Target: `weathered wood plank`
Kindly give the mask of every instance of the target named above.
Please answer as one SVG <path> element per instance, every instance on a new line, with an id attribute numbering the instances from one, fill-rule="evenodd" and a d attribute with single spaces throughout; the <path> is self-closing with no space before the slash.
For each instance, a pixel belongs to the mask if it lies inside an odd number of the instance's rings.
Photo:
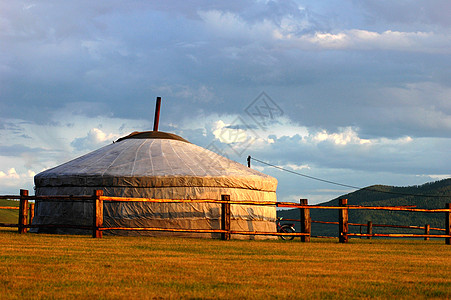
<path id="1" fill-rule="evenodd" d="M 298 236 L 303 237 L 310 236 L 310 234 L 308 233 L 295 232 L 291 233 L 271 232 L 267 232 L 251 231 L 253 232 L 247 231 L 231 231 L 230 230 L 231 234 L 250 235 L 263 235 L 282 236 Z"/>
<path id="2" fill-rule="evenodd" d="M 230 213 L 231 215 L 230 206 L 230 195 L 223 195 L 222 194 L 221 199 L 223 201 L 221 209 L 221 229 L 225 231 L 221 235 L 221 239 L 224 240 L 230 240 Z"/>
<path id="3" fill-rule="evenodd" d="M 99 229 L 103 227 L 103 202 L 101 198 L 103 194 L 103 190 L 96 190 L 94 194 L 95 198 L 95 201 L 93 207 L 94 211 L 93 212 L 93 238 L 102 238 L 103 236 L 103 232 Z"/>
<path id="4" fill-rule="evenodd" d="M 216 229 L 191 229 L 171 228 L 149 227 L 104 227 L 99 229 L 100 231 L 115 230 L 136 231 L 157 231 L 178 232 L 183 232 L 202 233 L 226 233 L 226 230 Z"/>
<path id="5" fill-rule="evenodd" d="M 21 188 L 20 193 L 19 213 L 18 228 L 18 233 L 23 234 L 27 233 L 27 230 L 26 225 L 28 224 L 27 220 L 28 212 L 28 190 L 24 190 L 22 189 Z"/>
<path id="6" fill-rule="evenodd" d="M 18 224 L 3 223 L 0 223 L 0 227 L 18 227 Z"/>
<path id="7" fill-rule="evenodd" d="M 348 226 L 348 216 L 347 199 L 339 199 L 339 204 L 341 208 L 341 210 L 339 210 L 339 242 L 342 243 L 347 243 L 348 241 L 348 231 L 349 233 Z"/>
<path id="8" fill-rule="evenodd" d="M 428 224 L 426 224 L 424 228 L 425 232 L 425 235 L 430 235 L 430 225 Z M 429 240 L 429 237 L 425 237 L 424 240 Z"/>
<path id="9" fill-rule="evenodd" d="M 93 226 L 82 225 L 64 224 L 41 224 L 37 225 L 28 225 L 25 227 L 30 228 L 69 228 L 78 229 L 93 230 Z"/>
<path id="10" fill-rule="evenodd" d="M 35 213 L 34 212 L 35 207 L 35 203 L 30 203 L 29 210 L 29 224 L 32 224 L 32 222 L 34 218 Z"/>
<path id="11" fill-rule="evenodd" d="M 20 198 L 20 196 L 18 195 L 0 195 L 0 199 L 13 200 L 19 200 Z"/>
<path id="12" fill-rule="evenodd" d="M 310 209 L 308 208 L 300 208 L 300 215 L 301 233 L 304 233 L 308 235 L 305 235 L 301 236 L 301 242 L 310 242 L 311 226 Z M 307 206 L 308 206 L 308 199 L 300 199 L 300 205 Z"/>
<path id="13" fill-rule="evenodd" d="M 367 238 L 370 239 L 372 238 L 373 228 L 373 223 L 372 221 L 368 221 L 367 226 L 367 234 L 368 234 Z"/>
<path id="14" fill-rule="evenodd" d="M 392 234 L 382 234 L 374 233 L 370 236 L 377 237 L 415 237 L 413 238 L 420 237 L 440 238 L 444 238 L 451 237 L 451 235 L 436 235 L 432 234 L 428 235 L 422 234 Z M 368 234 L 352 233 L 348 233 L 348 236 L 369 236 Z"/>
<path id="15" fill-rule="evenodd" d="M 446 209 L 448 209 L 448 211 L 445 215 L 445 223 L 446 235 L 451 235 L 451 210 L 450 212 L 451 207 L 451 203 L 446 203 Z M 447 245 L 451 245 L 451 237 L 447 237 L 445 240 L 445 242 Z"/>

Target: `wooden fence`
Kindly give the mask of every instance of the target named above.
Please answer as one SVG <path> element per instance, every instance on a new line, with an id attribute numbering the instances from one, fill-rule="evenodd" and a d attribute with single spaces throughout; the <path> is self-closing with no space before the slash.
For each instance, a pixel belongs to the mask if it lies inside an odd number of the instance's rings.
<path id="1" fill-rule="evenodd" d="M 371 221 L 369 221 L 365 224 L 357 223 L 348 223 L 348 226 L 356 226 L 360 227 L 360 233 L 363 233 L 362 227 L 366 227 L 366 233 L 368 234 L 367 239 L 371 239 L 373 235 L 373 228 L 376 227 L 394 228 L 409 229 L 424 230 L 425 235 L 430 235 L 430 230 L 437 231 L 441 231 L 446 232 L 446 229 L 442 228 L 438 228 L 432 227 L 431 228 L 429 224 L 425 224 L 425 226 L 405 226 L 401 225 L 379 224 L 375 224 Z M 310 220 L 310 223 L 326 224 L 335 225 L 339 225 L 339 222 L 319 221 L 314 220 Z M 283 221 L 302 222 L 302 219 L 294 219 L 284 218 Z M 337 238 L 334 236 L 325 236 L 311 235 L 311 237 L 320 238 Z M 425 237 L 424 236 L 424 240 L 429 240 L 429 236 Z M 359 237 L 362 238 L 363 236 Z"/>
<path id="2" fill-rule="evenodd" d="M 28 203 L 28 190 L 20 190 L 20 196 L 14 195 L 4 195 L 0 196 L 0 199 L 13 199 L 20 200 L 19 207 L 0 207 L 0 209 L 11 210 L 19 210 L 19 222 L 14 224 L 8 223 L 4 223 L 0 222 L 0 227 L 15 227 L 19 228 L 19 233 L 26 233 L 26 228 L 22 224 L 31 224 L 34 217 L 34 211 L 35 203 Z"/>
<path id="3" fill-rule="evenodd" d="M 163 199 L 141 198 L 115 197 L 103 196 L 103 190 L 96 190 L 92 196 L 29 196 L 27 190 L 20 190 L 20 196 L 12 195 L 0 196 L 0 199 L 19 199 L 19 221 L 17 225 L 19 233 L 27 233 L 27 228 L 48 227 L 75 228 L 92 230 L 92 238 L 101 238 L 105 230 L 161 231 L 172 232 L 211 233 L 220 233 L 223 240 L 229 240 L 231 234 L 248 235 L 258 235 L 291 236 L 300 237 L 302 242 L 309 242 L 311 237 L 311 223 L 339 224 L 339 243 L 347 243 L 350 237 L 385 237 L 436 238 L 445 238 L 445 243 L 451 246 L 451 203 L 447 203 L 445 209 L 421 209 L 410 206 L 389 206 L 377 207 L 347 205 L 347 199 L 340 199 L 339 206 L 330 206 L 308 205 L 307 199 L 301 199 L 299 204 L 288 202 L 279 202 L 269 201 L 263 202 L 230 200 L 230 195 L 222 195 L 221 200 L 205 199 L 192 200 L 180 199 Z M 191 229 L 144 227 L 103 227 L 103 201 L 114 202 L 138 202 L 161 203 L 216 203 L 221 204 L 221 229 Z M 291 221 L 299 221 L 301 226 L 300 232 L 292 233 L 245 231 L 230 230 L 230 205 L 253 205 L 298 208 L 300 212 L 300 219 Z M 348 214 L 350 209 L 401 211 L 436 213 L 445 213 L 445 229 L 425 227 L 425 234 L 382 234 L 372 233 L 372 228 L 377 226 L 405 228 L 422 228 L 424 227 L 412 226 L 380 225 L 371 223 L 365 224 L 349 223 Z M 32 225 L 28 221 L 27 213 L 29 200 L 34 200 L 50 202 L 71 201 L 93 202 L 93 215 L 92 226 L 83 226 L 68 224 L 48 224 Z M 312 221 L 310 217 L 310 209 L 333 209 L 338 210 L 338 222 Z M 349 232 L 349 226 L 367 226 L 367 233 L 353 233 Z M 445 234 L 430 234 L 430 229 L 445 231 Z"/>

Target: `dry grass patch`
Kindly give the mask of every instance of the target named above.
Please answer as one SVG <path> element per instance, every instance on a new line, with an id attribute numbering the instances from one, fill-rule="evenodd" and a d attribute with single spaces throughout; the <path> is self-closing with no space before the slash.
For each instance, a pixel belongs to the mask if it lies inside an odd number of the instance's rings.
<path id="1" fill-rule="evenodd" d="M 156 298 L 291 298 L 366 298 L 371 297 L 392 298 L 451 298 L 451 247 L 444 245 L 443 241 L 353 240 L 347 245 L 328 240 L 315 240 L 311 243 L 272 241 L 226 241 L 186 238 L 110 237 L 95 239 L 85 236 L 38 235 L 34 234 L 21 235 L 10 232 L 0 231 L 0 290 L 3 299 L 32 298 Z"/>

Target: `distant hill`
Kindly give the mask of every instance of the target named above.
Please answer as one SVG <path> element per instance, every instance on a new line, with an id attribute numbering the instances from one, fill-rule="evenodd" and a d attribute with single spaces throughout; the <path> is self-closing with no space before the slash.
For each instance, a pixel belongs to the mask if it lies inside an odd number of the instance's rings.
<path id="1" fill-rule="evenodd" d="M 445 203 L 451 203 L 451 178 L 438 181 L 416 186 L 400 187 L 377 185 L 370 186 L 321 204 L 323 206 L 338 206 L 338 199 L 344 198 L 348 199 L 348 205 L 377 206 L 387 206 L 414 205 L 418 208 L 445 208 Z M 428 223 L 432 227 L 441 228 L 445 228 L 445 218 L 443 213 L 429 213 L 405 212 L 359 210 L 349 210 L 349 222 L 364 224 L 371 220 L 375 224 L 407 225 L 414 226 L 423 226 Z M 311 214 L 312 220 L 321 221 L 338 221 L 338 214 L 337 210 L 328 210 L 312 209 Z M 316 224 L 312 223 L 312 235 L 334 236 L 338 236 L 338 225 L 332 225 Z M 290 209 L 292 210 L 278 211 L 278 216 L 291 219 L 299 219 L 299 209 Z M 422 233 L 422 231 L 418 231 L 406 229 L 380 228 L 374 228 L 373 232 L 377 233 L 390 232 Z M 359 232 L 361 228 L 354 226 L 350 226 L 351 232 Z M 423 195 L 434 196 L 441 196 L 439 197 L 427 197 Z M 300 229 L 297 222 L 296 229 Z M 366 227 L 361 230 L 366 231 Z"/>

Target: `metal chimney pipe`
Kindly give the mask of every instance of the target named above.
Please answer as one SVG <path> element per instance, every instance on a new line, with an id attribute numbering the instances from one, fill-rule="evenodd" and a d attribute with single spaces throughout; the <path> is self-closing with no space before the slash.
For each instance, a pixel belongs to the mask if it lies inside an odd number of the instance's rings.
<path id="1" fill-rule="evenodd" d="M 161 101 L 161 97 L 157 97 L 155 112 L 154 122 L 154 126 L 153 131 L 158 131 L 159 120 L 160 112 Z"/>

